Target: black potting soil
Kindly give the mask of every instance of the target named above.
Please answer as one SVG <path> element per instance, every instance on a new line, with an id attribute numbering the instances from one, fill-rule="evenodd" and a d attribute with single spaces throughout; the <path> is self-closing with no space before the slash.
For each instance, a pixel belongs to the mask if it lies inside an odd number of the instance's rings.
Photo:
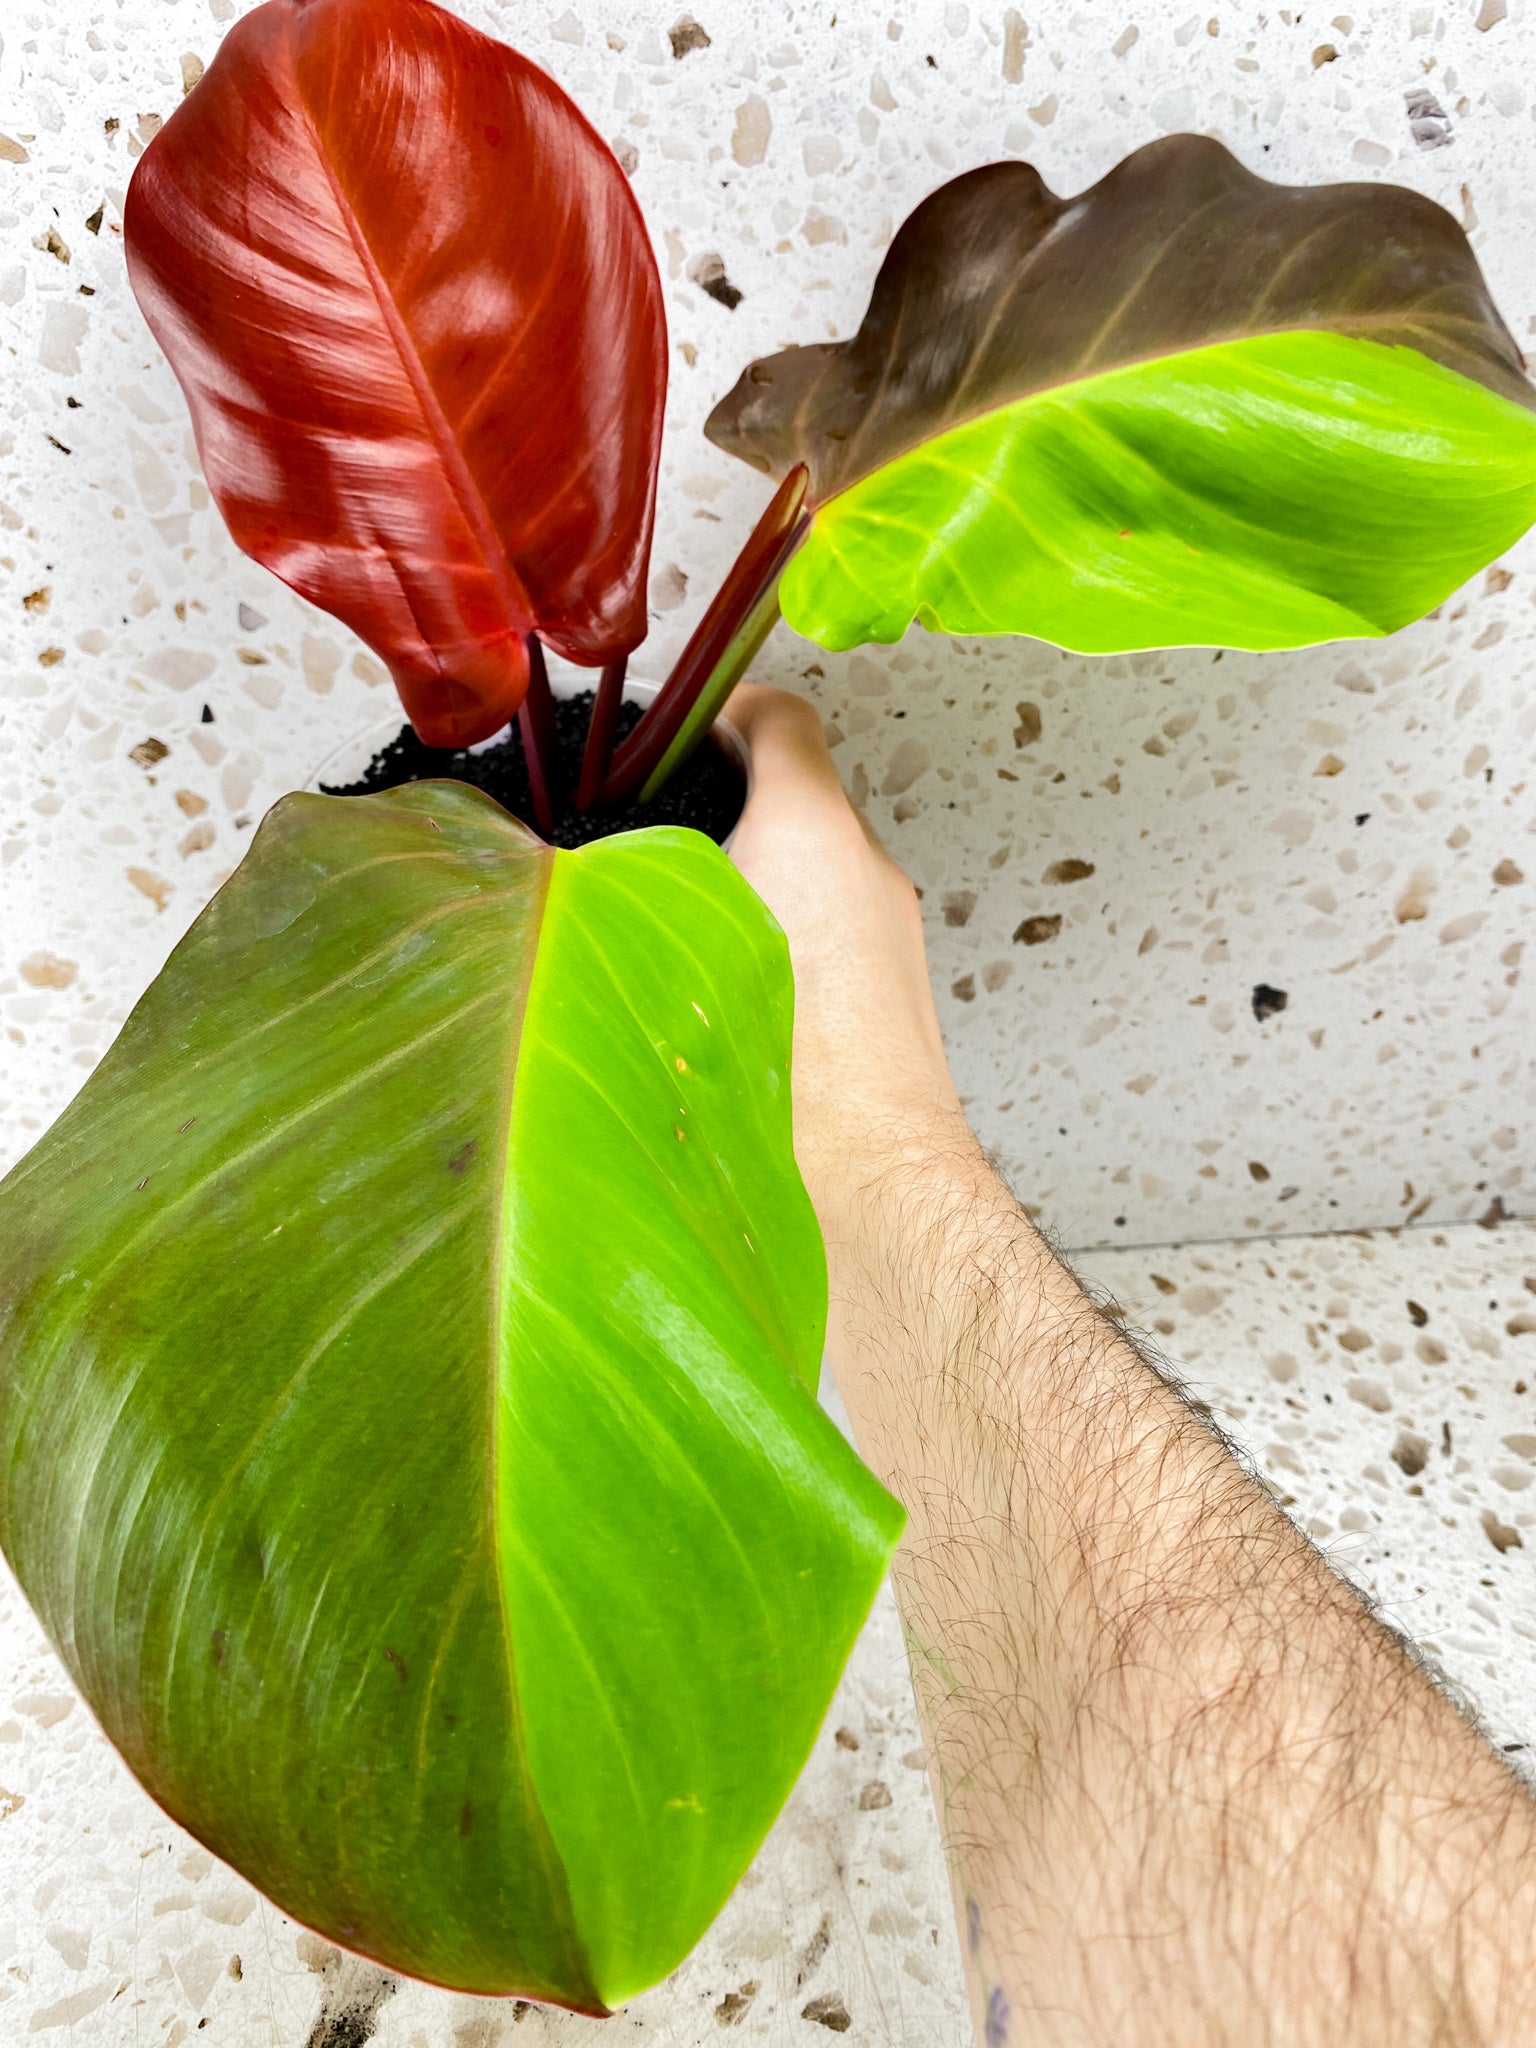
<path id="1" fill-rule="evenodd" d="M 624 831 L 662 824 L 688 826 L 721 843 L 737 823 L 745 798 L 745 780 L 735 760 L 719 745 L 706 739 L 652 801 L 643 805 L 633 799 L 616 809 L 578 813 L 570 805 L 593 700 L 591 691 L 556 701 L 560 788 L 551 843 L 569 848 Z M 515 815 L 533 825 L 530 785 L 519 728 L 515 722 L 507 738 L 478 752 L 427 748 L 409 725 L 375 755 L 360 778 L 344 786 L 321 784 L 325 795 L 366 795 L 427 779 L 458 779 L 481 789 Z M 641 706 L 623 703 L 616 724 L 615 750 L 640 720 Z"/>

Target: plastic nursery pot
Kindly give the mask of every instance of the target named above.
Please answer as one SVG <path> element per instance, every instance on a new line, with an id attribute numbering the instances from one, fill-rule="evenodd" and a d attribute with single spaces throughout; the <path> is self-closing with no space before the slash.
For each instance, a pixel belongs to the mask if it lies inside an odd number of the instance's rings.
<path id="1" fill-rule="evenodd" d="M 399 706 L 375 718 L 332 750 L 309 777 L 304 787 L 314 793 L 346 786 L 359 780 L 375 756 L 399 736 L 406 722 Z M 718 745 L 738 767 L 744 782 L 743 809 L 751 795 L 753 783 L 749 751 L 739 732 L 723 714 L 715 720 L 704 743 Z M 595 687 L 596 672 L 563 666 L 558 669 L 551 663 L 550 686 L 556 701 L 569 700 Z M 643 678 L 627 677 L 622 701 L 645 709 L 658 693 L 659 685 Z M 478 754 L 501 742 L 511 728 L 506 728 L 467 751 Z M 736 835 L 735 825 L 720 843 L 728 853 Z"/>

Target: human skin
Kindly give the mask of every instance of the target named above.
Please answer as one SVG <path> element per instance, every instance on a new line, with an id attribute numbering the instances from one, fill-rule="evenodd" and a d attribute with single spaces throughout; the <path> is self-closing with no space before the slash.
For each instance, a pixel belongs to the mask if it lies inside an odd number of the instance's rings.
<path id="1" fill-rule="evenodd" d="M 829 1356 L 863 1455 L 910 1513 L 894 1571 L 949 1864 L 978 2037 L 989 2048 L 1525 2048 L 1536 2039 L 1536 1802 L 1393 1636 L 1293 1527 L 1181 1393 L 1096 1310 L 987 1164 L 953 1090 L 929 988 L 916 894 L 845 799 L 813 708 L 780 692 L 741 688 L 729 714 L 749 744 L 755 785 L 732 854 L 786 930 L 796 976 L 795 1149 L 826 1238 L 830 1280 Z"/>

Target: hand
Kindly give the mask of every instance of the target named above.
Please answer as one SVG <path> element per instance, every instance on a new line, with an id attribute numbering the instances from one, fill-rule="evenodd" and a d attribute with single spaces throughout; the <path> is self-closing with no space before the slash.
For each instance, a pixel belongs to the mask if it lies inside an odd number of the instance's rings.
<path id="1" fill-rule="evenodd" d="M 774 913 L 788 938 L 795 978 L 794 1090 L 796 1153 L 833 1253 L 848 1220 L 849 1208 L 899 1160 L 937 1143 L 974 1150 L 946 1063 L 927 973 L 918 900 L 913 888 L 843 793 L 813 706 L 782 691 L 747 685 L 732 695 L 728 716 L 751 750 L 753 789 L 735 838 L 732 858 Z"/>

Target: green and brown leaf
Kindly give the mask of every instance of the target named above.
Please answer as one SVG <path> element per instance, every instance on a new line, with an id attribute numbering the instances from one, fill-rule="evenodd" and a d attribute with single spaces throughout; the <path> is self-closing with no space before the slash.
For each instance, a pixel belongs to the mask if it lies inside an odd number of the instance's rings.
<path id="1" fill-rule="evenodd" d="M 285 798 L 264 824 L 245 863 L 190 931 L 74 1104 L 0 1188 L 0 1543 L 105 1731 L 164 1808 L 297 1918 L 395 1968 L 466 1990 L 520 1992 L 599 2012 L 668 1972 L 698 1938 L 756 1849 L 804 1760 L 902 1518 L 814 1401 L 826 1296 L 821 1244 L 789 1143 L 790 976 L 782 934 L 718 849 L 696 834 L 666 828 L 554 853 L 477 791 L 443 782 L 363 799 Z"/>
<path id="2" fill-rule="evenodd" d="M 1439 206 L 1396 185 L 1277 186 L 1251 175 L 1216 141 L 1183 135 L 1138 150 L 1084 195 L 1060 200 L 1025 163 L 996 163 L 953 180 L 918 207 L 892 241 L 859 332 L 848 342 L 788 350 L 753 364 L 708 420 L 710 438 L 776 477 L 805 462 L 817 518 L 782 580 L 781 603 L 790 622 L 828 647 L 897 638 L 913 618 L 948 632 L 1029 632 L 1087 652 L 1186 643 L 1266 647 L 1389 631 L 1431 606 L 1536 518 L 1536 397 L 1460 227 Z"/>

